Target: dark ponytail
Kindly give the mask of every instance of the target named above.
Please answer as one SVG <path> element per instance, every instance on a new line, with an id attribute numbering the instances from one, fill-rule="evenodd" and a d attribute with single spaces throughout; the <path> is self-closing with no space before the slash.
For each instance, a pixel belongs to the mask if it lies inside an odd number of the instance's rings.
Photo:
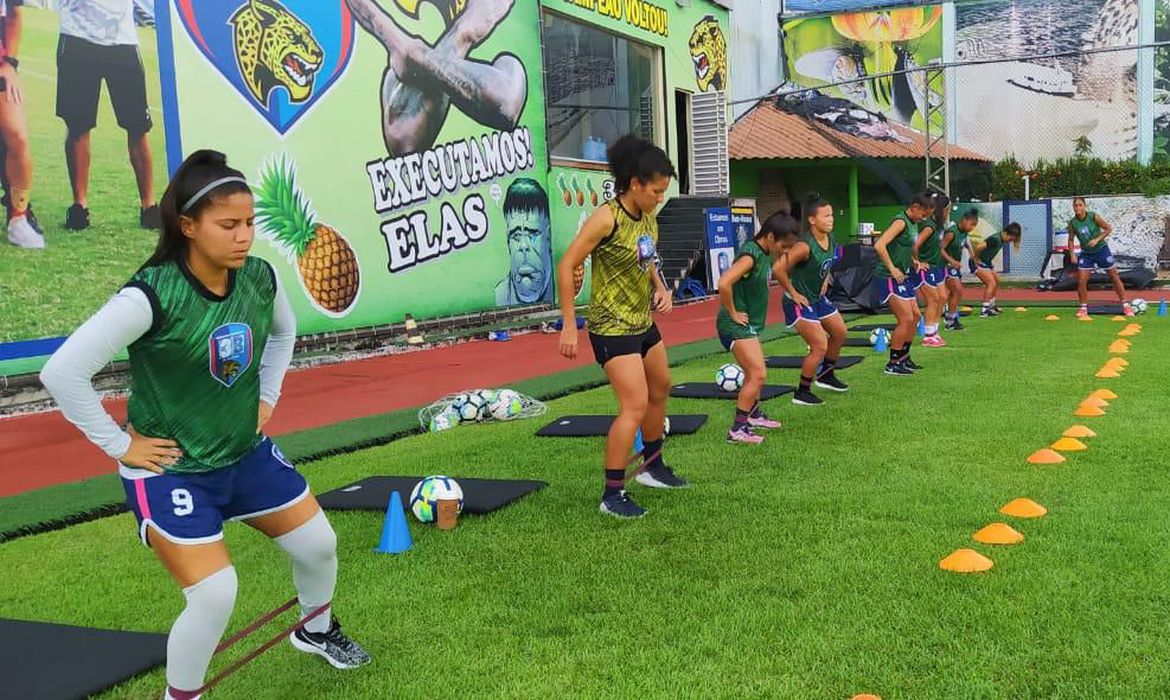
<path id="1" fill-rule="evenodd" d="M 936 192 L 933 196 L 934 203 L 933 214 L 933 219 L 937 227 L 943 228 L 949 223 L 945 219 L 946 208 L 952 203 L 946 194 Z"/>
<path id="2" fill-rule="evenodd" d="M 762 224 L 759 232 L 755 237 L 756 241 L 768 235 L 774 240 L 778 241 L 791 236 L 799 235 L 801 228 L 800 223 L 786 211 L 781 210 L 768 217 Z"/>
<path id="3" fill-rule="evenodd" d="M 931 193 L 922 192 L 914 195 L 910 203 L 910 207 L 916 205 L 927 211 L 934 211 L 934 197 Z"/>
<path id="4" fill-rule="evenodd" d="M 801 207 L 801 230 L 806 233 L 811 233 L 811 226 L 809 222 L 810 217 L 814 216 L 822 207 L 831 205 L 828 201 L 818 193 L 811 192 L 806 195 Z"/>
<path id="5" fill-rule="evenodd" d="M 645 183 L 659 176 L 676 177 L 675 168 L 664 151 L 650 142 L 639 138 L 631 134 L 627 134 L 611 145 L 606 152 L 610 170 L 616 181 L 616 188 L 619 195 L 629 190 L 632 180 L 636 178 Z"/>
<path id="6" fill-rule="evenodd" d="M 162 221 L 162 231 L 155 251 L 141 268 L 146 268 L 185 258 L 189 240 L 181 231 L 180 216 L 197 219 L 208 206 L 219 198 L 241 193 L 251 193 L 242 173 L 228 166 L 226 156 L 218 151 L 203 149 L 190 154 L 180 166 L 172 178 L 160 201 L 160 213 Z M 237 178 L 216 186 L 211 190 L 200 194 L 209 184 L 225 178 Z M 199 193 L 199 199 L 191 201 Z"/>

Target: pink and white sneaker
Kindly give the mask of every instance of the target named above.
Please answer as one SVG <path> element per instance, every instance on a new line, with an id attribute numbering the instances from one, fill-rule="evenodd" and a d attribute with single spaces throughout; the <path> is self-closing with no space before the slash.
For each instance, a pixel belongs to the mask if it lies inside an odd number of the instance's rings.
<path id="1" fill-rule="evenodd" d="M 730 443 L 758 444 L 764 442 L 764 437 L 753 433 L 749 425 L 738 429 L 734 428 L 728 431 L 726 440 Z"/>
<path id="2" fill-rule="evenodd" d="M 1135 313 L 1132 307 L 1129 303 L 1123 303 L 1123 309 L 1124 315 L 1128 317 L 1134 317 Z"/>
<path id="3" fill-rule="evenodd" d="M 1079 318 L 1084 318 L 1089 316 L 1087 305 L 1081 305 L 1078 309 L 1076 316 Z"/>
<path id="4" fill-rule="evenodd" d="M 751 428 L 764 429 L 778 429 L 782 426 L 781 422 L 771 419 L 762 413 L 757 416 L 749 417 L 748 423 Z"/>
<path id="5" fill-rule="evenodd" d="M 933 347 L 942 347 L 946 345 L 945 341 L 943 341 L 939 335 L 926 336 L 922 341 L 922 346 Z"/>

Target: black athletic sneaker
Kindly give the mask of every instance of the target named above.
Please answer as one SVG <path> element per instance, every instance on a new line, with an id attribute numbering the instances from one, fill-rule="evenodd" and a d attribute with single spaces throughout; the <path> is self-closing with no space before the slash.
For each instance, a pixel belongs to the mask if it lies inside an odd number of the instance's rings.
<path id="1" fill-rule="evenodd" d="M 901 376 L 906 376 L 915 374 L 912 370 L 899 363 L 889 362 L 885 367 L 884 371 L 886 375 Z"/>
<path id="2" fill-rule="evenodd" d="M 303 652 L 316 654 L 325 658 L 328 663 L 338 669 L 351 669 L 370 663 L 371 658 L 363 648 L 344 634 L 337 619 L 332 617 L 328 631 L 321 633 L 308 632 L 303 627 L 290 634 L 290 641 L 293 647 Z"/>
<path id="3" fill-rule="evenodd" d="M 991 308 L 991 312 L 993 316 L 997 316 L 1001 314 L 1002 310 L 997 306 L 992 306 Z"/>
<path id="4" fill-rule="evenodd" d="M 914 362 L 908 357 L 903 359 L 901 364 L 912 371 L 918 371 L 923 369 L 923 367 Z"/>
<path id="5" fill-rule="evenodd" d="M 87 229 L 90 225 L 90 215 L 88 209 L 74 202 L 67 211 L 65 226 L 66 230 L 79 231 Z"/>
<path id="6" fill-rule="evenodd" d="M 823 400 L 816 396 L 809 390 L 798 390 L 793 394 L 792 403 L 796 405 L 810 406 L 814 406 L 822 404 Z"/>
<path id="7" fill-rule="evenodd" d="M 645 515 L 647 511 L 641 507 L 627 494 L 624 489 L 612 495 L 603 498 L 600 504 L 600 511 L 620 518 L 627 519 L 639 518 Z"/>
<path id="8" fill-rule="evenodd" d="M 947 321 L 944 327 L 948 330 L 959 331 L 964 330 L 965 327 L 957 317 L 956 319 Z"/>
<path id="9" fill-rule="evenodd" d="M 144 229 L 153 230 L 161 230 L 162 226 L 160 212 L 157 204 L 140 210 L 140 227 Z"/>
<path id="10" fill-rule="evenodd" d="M 664 463 L 660 462 L 655 466 L 641 471 L 636 475 L 635 480 L 642 485 L 654 488 L 668 489 L 683 488 L 690 486 L 688 482 L 675 474 L 671 468 Z"/>
<path id="11" fill-rule="evenodd" d="M 820 388 L 840 393 L 847 392 L 849 388 L 846 384 L 842 382 L 833 374 L 828 374 L 816 380 L 815 385 Z"/>

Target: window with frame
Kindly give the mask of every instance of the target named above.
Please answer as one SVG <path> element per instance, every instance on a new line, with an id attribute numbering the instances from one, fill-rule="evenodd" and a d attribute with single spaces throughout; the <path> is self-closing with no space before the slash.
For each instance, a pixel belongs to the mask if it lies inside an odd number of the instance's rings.
<path id="1" fill-rule="evenodd" d="M 544 53 L 543 57 L 546 91 L 546 116 L 549 153 L 554 160 L 606 163 L 605 147 L 629 132 L 654 143 L 662 105 L 659 77 L 661 50 L 551 12 L 543 14 Z"/>

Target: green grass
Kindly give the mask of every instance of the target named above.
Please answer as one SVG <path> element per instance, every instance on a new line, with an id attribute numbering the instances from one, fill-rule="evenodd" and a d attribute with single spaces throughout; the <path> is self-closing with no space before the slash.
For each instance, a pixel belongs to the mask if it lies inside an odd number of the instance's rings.
<path id="1" fill-rule="evenodd" d="M 975 320 L 944 349 L 914 353 L 927 370 L 911 378 L 884 377 L 875 358 L 843 373 L 854 389 L 813 411 L 776 400 L 768 408 L 786 424 L 760 447 L 732 447 L 722 441 L 731 406 L 724 402 L 674 401 L 671 411 L 708 412 L 712 420 L 696 435 L 671 438 L 667 457 L 696 487 L 673 494 L 634 490 L 651 515 L 636 523 L 616 522 L 596 513 L 601 439 L 551 440 L 532 437 L 540 420 L 462 428 L 311 463 L 303 469 L 318 493 L 374 473 L 425 473 L 545 479 L 551 486 L 494 515 L 465 518 L 453 534 L 411 525 L 416 547 L 404 556 L 373 554 L 382 519 L 379 513 L 333 514 L 342 564 L 337 609 L 348 630 L 372 651 L 376 663 L 363 670 L 341 674 L 282 645 L 227 680 L 219 696 L 367 698 L 425 696 L 545 697 L 570 691 L 576 696 L 844 698 L 873 691 L 885 698 L 1119 698 L 1167 696 L 1170 640 L 1163 632 L 1170 592 L 1165 466 L 1166 322 L 1146 315 L 1121 379 L 1098 381 L 1092 378 L 1119 323 L 1044 323 L 1040 314 L 1007 314 L 994 321 Z M 0 545 L 0 616 L 166 632 L 183 600 L 151 555 L 136 542 L 132 517 L 123 515 Z M 287 564 L 277 549 L 246 527 L 232 524 L 226 534 L 242 581 L 232 630 L 291 595 Z M 1102 384 L 1120 394 L 1103 418 L 1081 419 L 1099 433 L 1088 450 L 1051 469 L 1029 466 L 1024 458 L 1072 425 L 1075 403 Z M 1018 495 L 1033 498 L 1051 510 L 1043 520 L 1012 522 L 1028 539 L 1010 549 L 973 545 L 970 533 L 1000 517 L 997 508 Z M 987 575 L 963 576 L 938 571 L 941 556 L 972 545 L 997 562 Z M 552 414 L 612 411 L 610 391 L 601 387 L 550 402 Z M 164 680 L 160 670 L 110 691 L 110 698 L 155 697 Z M 674 371 L 679 381 L 708 378 L 724 356 L 693 360 Z M 773 352 L 797 353 L 799 340 L 771 342 Z"/>
<path id="2" fill-rule="evenodd" d="M 155 233 L 138 228 L 139 198 L 127 154 L 125 132 L 117 126 L 107 91 L 103 88 L 97 127 L 91 134 L 92 157 L 89 202 L 93 225 L 85 232 L 68 232 L 63 227 L 66 208 L 73 202 L 64 156 L 65 126 L 55 115 L 57 23 L 56 13 L 25 7 L 20 76 L 24 90 L 34 168 L 33 207 L 46 233 L 47 250 L 23 251 L 0 241 L 0 316 L 6 320 L 0 328 L 0 342 L 66 335 L 99 307 L 149 255 L 158 239 Z M 140 48 L 147 78 L 148 97 L 155 124 L 150 136 L 153 151 L 156 197 L 160 197 L 167 179 L 156 42 L 153 30 L 140 30 Z"/>

